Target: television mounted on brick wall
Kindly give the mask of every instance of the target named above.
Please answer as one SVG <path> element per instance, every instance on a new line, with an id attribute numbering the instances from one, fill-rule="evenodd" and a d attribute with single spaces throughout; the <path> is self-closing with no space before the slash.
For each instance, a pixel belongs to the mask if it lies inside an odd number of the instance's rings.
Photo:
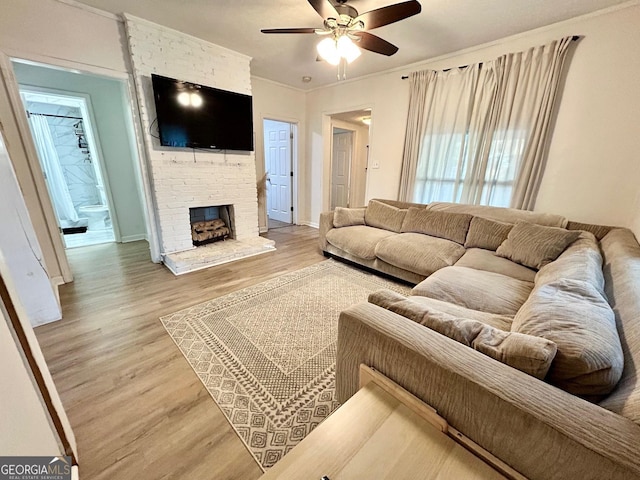
<path id="1" fill-rule="evenodd" d="M 251 96 L 200 85 L 152 74 L 152 83 L 161 145 L 169 147 L 243 151 L 253 151 L 253 121 Z"/>

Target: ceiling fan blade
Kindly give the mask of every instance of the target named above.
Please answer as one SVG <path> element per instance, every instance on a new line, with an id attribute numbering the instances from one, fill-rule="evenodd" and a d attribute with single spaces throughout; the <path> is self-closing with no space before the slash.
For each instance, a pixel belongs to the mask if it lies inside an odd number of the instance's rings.
<path id="1" fill-rule="evenodd" d="M 307 0 L 310 4 L 315 10 L 323 19 L 332 18 L 336 19 L 340 17 L 334 6 L 327 0 Z"/>
<path id="2" fill-rule="evenodd" d="M 392 56 L 399 50 L 398 47 L 375 35 L 365 32 L 353 32 L 353 34 L 359 37 L 359 41 L 355 42 L 357 46 L 370 51 L 388 56 Z"/>
<path id="3" fill-rule="evenodd" d="M 261 32 L 267 34 L 311 34 L 316 32 L 316 28 L 280 28 L 278 29 L 262 29 Z"/>
<path id="4" fill-rule="evenodd" d="M 412 0 L 376 9 L 359 15 L 356 19 L 362 21 L 366 30 L 370 30 L 399 21 L 417 14 L 421 12 L 421 6 L 419 2 L 415 0 Z"/>

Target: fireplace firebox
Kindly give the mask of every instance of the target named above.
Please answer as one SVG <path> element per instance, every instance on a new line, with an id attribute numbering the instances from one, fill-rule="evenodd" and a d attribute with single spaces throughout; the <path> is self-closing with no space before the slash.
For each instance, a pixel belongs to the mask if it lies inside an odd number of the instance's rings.
<path id="1" fill-rule="evenodd" d="M 197 207 L 189 209 L 192 240 L 195 247 L 230 238 L 235 238 L 233 227 L 233 205 L 220 205 L 216 206 Z"/>

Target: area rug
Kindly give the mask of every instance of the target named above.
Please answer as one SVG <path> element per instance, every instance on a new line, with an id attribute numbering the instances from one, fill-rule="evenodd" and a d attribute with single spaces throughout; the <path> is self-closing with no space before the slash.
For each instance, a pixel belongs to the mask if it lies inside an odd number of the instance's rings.
<path id="1" fill-rule="evenodd" d="M 163 317 L 160 320 L 230 423 L 263 469 L 271 467 L 339 406 L 334 394 L 337 330 L 339 313 L 351 305 L 366 300 L 370 293 L 383 288 L 388 288 L 404 294 L 409 294 L 410 287 L 367 273 L 331 259 L 317 264 Z"/>

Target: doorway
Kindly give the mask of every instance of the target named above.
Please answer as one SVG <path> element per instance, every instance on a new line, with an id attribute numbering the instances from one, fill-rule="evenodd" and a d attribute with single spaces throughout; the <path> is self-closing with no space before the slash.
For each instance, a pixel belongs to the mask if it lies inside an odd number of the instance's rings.
<path id="1" fill-rule="evenodd" d="M 37 91 L 22 87 L 20 93 L 26 111 L 34 142 L 49 195 L 66 248 L 72 248 L 116 241 L 112 211 L 106 193 L 102 160 L 97 133 L 94 128 L 89 113 L 91 107 L 89 98 L 80 95 L 76 96 L 41 90 Z"/>
<path id="2" fill-rule="evenodd" d="M 57 180 L 42 160 L 42 148 L 32 148 L 43 142 L 35 138 L 28 159 L 38 194 L 42 197 L 41 205 L 46 204 L 46 224 L 51 236 L 60 234 L 61 239 L 52 240 L 57 262 L 68 267 L 65 249 L 108 242 L 132 242 L 146 239 L 149 222 L 145 214 L 149 211 L 142 179 L 143 175 L 139 146 L 135 130 L 130 85 L 127 78 L 80 71 L 13 57 L 10 61 L 11 74 L 9 80 L 17 93 L 14 107 L 16 114 L 21 107 L 24 120 L 19 120 L 22 135 L 32 136 L 35 122 L 43 123 L 42 127 L 49 129 L 54 141 L 50 150 L 58 154 L 59 166 Z M 57 200 L 59 196 L 66 197 L 66 204 Z M 56 147 L 58 140 L 63 144 Z"/>
<path id="3" fill-rule="evenodd" d="M 365 205 L 369 144 L 369 128 L 371 117 L 371 109 L 363 109 L 333 114 L 330 116 L 331 138 L 329 206 L 332 210 L 338 207 L 361 207 Z"/>
<path id="4" fill-rule="evenodd" d="M 351 170 L 353 157 L 354 131 L 341 128 L 333 127 L 332 141 L 331 190 L 331 209 L 333 210 L 337 207 L 350 207 L 350 188 Z"/>
<path id="5" fill-rule="evenodd" d="M 267 229 L 287 227 L 293 224 L 294 203 L 293 186 L 294 175 L 293 166 L 295 131 L 296 125 L 291 123 L 268 119 L 263 119 L 264 154 L 266 178 L 267 214 Z"/>

